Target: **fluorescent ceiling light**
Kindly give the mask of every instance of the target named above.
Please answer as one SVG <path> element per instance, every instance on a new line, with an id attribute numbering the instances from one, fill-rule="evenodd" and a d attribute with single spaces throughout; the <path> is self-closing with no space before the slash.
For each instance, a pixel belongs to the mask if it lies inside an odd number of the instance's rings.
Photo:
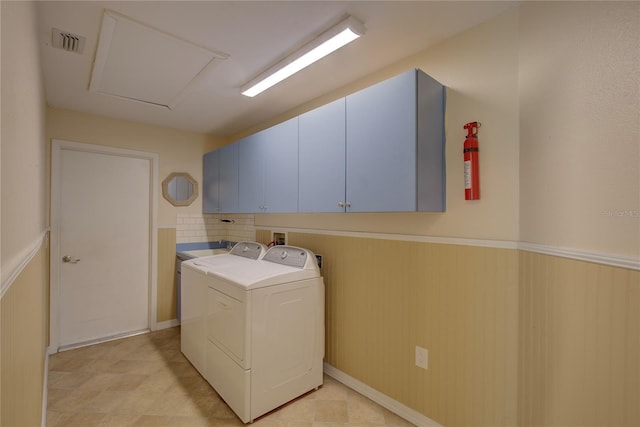
<path id="1" fill-rule="evenodd" d="M 361 36 L 365 31 L 364 25 L 359 21 L 350 16 L 338 24 L 323 33 L 315 39 L 293 53 L 264 72 L 241 88 L 241 93 L 246 96 L 253 97 L 331 53 Z"/>

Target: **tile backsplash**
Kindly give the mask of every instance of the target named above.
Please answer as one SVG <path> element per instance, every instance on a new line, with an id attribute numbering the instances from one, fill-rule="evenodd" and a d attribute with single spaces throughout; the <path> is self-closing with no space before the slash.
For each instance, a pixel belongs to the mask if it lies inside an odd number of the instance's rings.
<path id="1" fill-rule="evenodd" d="M 176 243 L 210 242 L 224 240 L 235 242 L 242 241 L 255 241 L 254 214 L 178 214 L 176 226 Z"/>

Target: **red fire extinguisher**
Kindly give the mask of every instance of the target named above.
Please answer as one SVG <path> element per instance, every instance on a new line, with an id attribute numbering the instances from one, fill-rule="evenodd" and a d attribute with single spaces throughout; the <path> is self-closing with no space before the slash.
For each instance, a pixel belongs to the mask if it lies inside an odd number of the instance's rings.
<path id="1" fill-rule="evenodd" d="M 477 130 L 482 125 L 478 122 L 471 122 L 464 125 L 464 129 L 468 131 L 464 144 L 464 174 L 465 200 L 476 200 L 480 199 L 479 175 L 479 148 L 477 136 Z"/>

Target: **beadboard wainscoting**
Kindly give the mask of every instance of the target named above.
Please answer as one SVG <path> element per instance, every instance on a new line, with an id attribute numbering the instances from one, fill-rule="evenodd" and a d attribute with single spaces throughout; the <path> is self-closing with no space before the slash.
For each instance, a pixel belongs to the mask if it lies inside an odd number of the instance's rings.
<path id="1" fill-rule="evenodd" d="M 254 214 L 240 214 L 229 215 L 213 214 L 177 214 L 176 227 L 158 227 L 158 259 L 157 324 L 158 329 L 168 328 L 179 324 L 176 318 L 177 314 L 176 243 L 211 242 L 223 240 L 235 242 L 240 241 L 255 241 Z"/>
<path id="2" fill-rule="evenodd" d="M 176 253 L 176 228 L 158 228 L 158 273 L 157 296 L 157 318 L 158 328 L 161 329 L 177 325 L 177 300 Z"/>
<path id="3" fill-rule="evenodd" d="M 520 285 L 519 426 L 640 426 L 640 319 L 640 271 L 520 250 Z"/>
<path id="4" fill-rule="evenodd" d="M 0 326 L 0 394 L 1 398 L 0 425 L 4 426 L 23 425 L 35 426 L 40 425 L 43 415 L 43 389 L 46 393 L 45 380 L 45 368 L 47 353 L 49 304 L 48 288 L 49 266 L 49 250 L 46 239 L 40 239 L 41 244 L 8 285 L 1 299 L 0 306 L 1 321 Z"/>
<path id="5" fill-rule="evenodd" d="M 640 270 L 532 252 L 504 242 L 474 241 L 390 236 L 382 238 L 373 234 L 288 230 L 289 244 L 308 248 L 324 257 L 322 271 L 326 287 L 326 363 L 374 390 L 444 426 L 484 425 L 488 426 L 587 425 L 640 425 L 640 364 Z M 428 371 L 415 366 L 415 346 L 428 349 Z M 268 243 L 272 231 L 259 229 L 256 234 L 258 242 Z"/>
<path id="6" fill-rule="evenodd" d="M 476 425 L 507 426 L 516 424 L 517 390 L 518 255 L 515 249 L 492 248 L 297 232 L 288 231 L 288 244 L 307 248 L 323 256 L 323 273 L 326 289 L 326 334 L 325 363 L 444 426 Z M 415 366 L 415 346 L 428 349 L 428 371 Z M 270 236 L 270 230 L 257 230 L 257 240 L 265 244 Z"/>

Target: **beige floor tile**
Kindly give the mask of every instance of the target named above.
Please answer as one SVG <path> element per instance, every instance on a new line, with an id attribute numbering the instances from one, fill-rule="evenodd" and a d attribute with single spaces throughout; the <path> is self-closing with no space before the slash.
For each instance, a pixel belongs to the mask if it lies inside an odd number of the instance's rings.
<path id="1" fill-rule="evenodd" d="M 314 397 L 319 400 L 346 400 L 348 396 L 347 389 L 345 386 L 332 379 L 328 379 L 325 375 L 324 385 L 317 390 L 317 391 L 313 393 Z"/>
<path id="2" fill-rule="evenodd" d="M 290 422 L 313 422 L 315 417 L 316 400 L 312 399 L 298 399 L 285 405 L 273 413 L 274 416 L 280 420 Z"/>
<path id="3" fill-rule="evenodd" d="M 103 419 L 105 418 L 106 414 L 102 413 L 74 413 L 57 423 L 54 427 L 90 427 L 99 426 Z"/>
<path id="4" fill-rule="evenodd" d="M 155 401 L 161 393 L 153 392 L 141 392 L 137 390 L 136 392 L 132 392 L 122 393 L 126 398 L 119 404 L 114 407 L 112 412 L 115 414 L 136 415 L 145 414 L 147 410 Z"/>
<path id="5" fill-rule="evenodd" d="M 101 427 L 128 427 L 134 424 L 139 417 L 138 414 L 131 415 L 125 414 L 114 414 L 110 413 L 105 415 L 105 417 L 101 421 L 99 425 Z"/>
<path id="6" fill-rule="evenodd" d="M 368 399 L 352 399 L 347 401 L 348 419 L 348 423 L 359 423 L 383 425 L 385 424 L 385 420 L 383 410 L 383 408 Z"/>
<path id="7" fill-rule="evenodd" d="M 132 425 L 132 427 L 167 427 L 171 426 L 171 417 L 167 416 L 149 415 L 141 415 Z"/>
<path id="8" fill-rule="evenodd" d="M 118 360 L 109 367 L 108 371 L 116 373 L 124 373 L 146 375 L 154 374 L 164 367 L 161 361 L 123 360 Z"/>
<path id="9" fill-rule="evenodd" d="M 170 425 L 173 427 L 209 427 L 210 423 L 210 418 L 206 417 L 188 416 L 174 416 L 170 418 Z"/>
<path id="10" fill-rule="evenodd" d="M 60 377 L 52 384 L 52 388 L 57 388 L 62 389 L 73 390 L 82 387 L 86 383 L 92 379 L 94 375 L 88 372 L 78 371 L 73 371 L 71 372 L 67 372 L 66 375 Z"/>
<path id="11" fill-rule="evenodd" d="M 54 402 L 48 404 L 48 409 L 50 409 L 67 412 L 84 412 L 86 407 L 92 399 L 93 399 L 102 392 L 98 390 L 74 390 L 72 391 L 66 391 L 66 395 L 61 397 Z"/>
<path id="12" fill-rule="evenodd" d="M 47 427 L 77 426 L 124 427 L 140 426 L 239 427 L 245 426 L 235 414 L 181 353 L 179 327 L 72 350 L 52 355 L 49 362 Z M 254 427 L 411 427 L 411 424 L 333 379 L 325 375 L 324 385 L 255 420 Z"/>
<path id="13" fill-rule="evenodd" d="M 347 402 L 343 400 L 318 400 L 316 403 L 316 412 L 314 421 L 319 422 L 327 422 L 344 423 L 348 422 Z"/>
<path id="14" fill-rule="evenodd" d="M 127 396 L 121 392 L 117 391 L 103 391 L 91 400 L 90 400 L 84 405 L 83 410 L 90 412 L 108 413 L 112 412 L 127 399 Z"/>

